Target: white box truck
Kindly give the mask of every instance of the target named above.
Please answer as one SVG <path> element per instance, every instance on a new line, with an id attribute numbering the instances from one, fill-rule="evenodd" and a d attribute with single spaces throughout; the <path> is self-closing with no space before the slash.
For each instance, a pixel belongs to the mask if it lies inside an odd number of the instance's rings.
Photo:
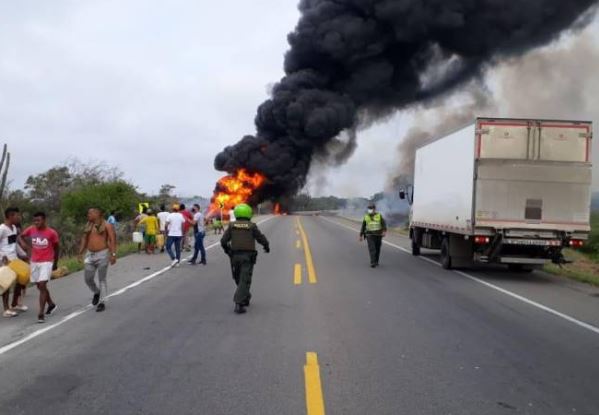
<path id="1" fill-rule="evenodd" d="M 564 263 L 563 247 L 582 247 L 590 232 L 592 123 L 579 121 L 477 118 L 475 123 L 417 150 L 416 155 L 413 187 L 400 192 L 401 197 L 407 197 L 411 203 L 410 234 L 413 255 L 420 255 L 420 248 L 440 249 L 443 268 L 449 268 L 474 262 L 507 264 L 513 270 L 531 270 L 547 262 Z"/>

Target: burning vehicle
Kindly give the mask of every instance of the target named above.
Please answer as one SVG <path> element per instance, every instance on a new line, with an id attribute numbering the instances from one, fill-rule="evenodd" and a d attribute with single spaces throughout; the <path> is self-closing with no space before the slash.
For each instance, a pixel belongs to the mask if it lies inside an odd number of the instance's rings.
<path id="1" fill-rule="evenodd" d="M 276 201 L 296 194 L 304 186 L 314 157 L 338 165 L 350 157 L 356 146 L 357 131 L 400 110 L 419 105 L 425 105 L 481 81 L 488 67 L 554 41 L 564 30 L 581 28 L 589 22 L 588 16 L 595 12 L 596 0 L 541 0 L 522 2 L 510 0 L 458 0 L 436 1 L 410 0 L 301 0 L 299 6 L 301 17 L 294 31 L 287 36 L 290 48 L 285 57 L 283 78 L 271 88 L 271 97 L 258 107 L 255 119 L 256 132 L 227 147 L 215 157 L 215 169 L 228 174 L 216 184 L 211 211 L 223 205 L 228 209 L 239 201 L 254 204 L 267 200 Z"/>

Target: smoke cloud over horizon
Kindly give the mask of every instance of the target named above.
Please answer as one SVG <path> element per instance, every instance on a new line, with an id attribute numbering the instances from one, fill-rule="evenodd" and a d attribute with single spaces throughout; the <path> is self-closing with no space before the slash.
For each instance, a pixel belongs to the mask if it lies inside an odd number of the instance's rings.
<path id="1" fill-rule="evenodd" d="M 593 120 L 599 119 L 599 81 L 595 70 L 599 65 L 599 46 L 594 35 L 588 30 L 557 44 L 532 51 L 521 57 L 510 59 L 491 71 L 486 80 L 492 87 L 477 82 L 462 90 L 461 94 L 435 102 L 427 108 L 417 108 L 413 125 L 404 136 L 398 147 L 398 164 L 390 171 L 386 187 L 390 190 L 411 183 L 416 150 L 447 135 L 456 130 L 473 123 L 476 117 L 483 116 L 550 119 Z M 598 182 L 599 175 L 593 181 Z"/>
<path id="2" fill-rule="evenodd" d="M 243 137 L 237 144 L 226 148 L 215 158 L 215 169 L 230 173 L 242 168 L 263 173 L 268 181 L 253 198 L 252 202 L 292 195 L 303 187 L 313 159 L 328 158 L 334 163 L 343 163 L 352 153 L 356 145 L 356 131 L 401 109 L 429 102 L 475 84 L 488 66 L 502 60 L 517 58 L 532 49 L 550 43 L 568 28 L 584 27 L 598 0 L 534 0 L 523 2 L 488 0 L 477 1 L 467 0 L 302 0 L 299 5 L 301 17 L 296 28 L 288 37 L 290 48 L 285 57 L 285 76 L 272 88 L 272 97 L 259 106 L 255 120 L 256 134 Z"/>

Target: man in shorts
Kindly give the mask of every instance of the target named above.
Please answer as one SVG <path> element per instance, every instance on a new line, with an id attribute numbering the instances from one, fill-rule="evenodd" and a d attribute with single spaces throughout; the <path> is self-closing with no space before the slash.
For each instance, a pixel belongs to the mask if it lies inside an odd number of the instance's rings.
<path id="1" fill-rule="evenodd" d="M 141 221 L 147 217 L 148 216 L 147 212 L 148 208 L 144 206 L 143 208 L 142 206 L 142 210 L 139 215 L 135 218 L 134 223 L 136 227 L 140 226 L 140 231 L 142 234 L 145 242 L 145 227 L 144 225 L 140 225 Z M 142 242 L 138 243 L 138 254 L 141 253 L 141 252 Z"/>
<path id="2" fill-rule="evenodd" d="M 20 237 L 21 242 L 26 246 L 29 255 L 31 259 L 31 282 L 36 284 L 39 291 L 39 304 L 38 323 L 45 323 L 45 315 L 51 315 L 56 308 L 56 304 L 52 300 L 47 285 L 51 277 L 52 271 L 57 268 L 59 253 L 59 238 L 58 233 L 47 225 L 45 212 L 38 212 L 33 215 L 33 225 L 24 230 Z"/>
<path id="3" fill-rule="evenodd" d="M 145 239 L 144 239 L 146 251 L 147 254 L 154 254 L 156 243 L 156 237 L 159 230 L 159 223 L 157 218 L 152 210 L 148 208 L 147 213 L 149 215 L 142 219 L 138 224 L 138 226 L 144 226 L 145 232 Z"/>
<path id="4" fill-rule="evenodd" d="M 96 306 L 96 311 L 101 312 L 105 310 L 104 298 L 107 294 L 107 274 L 108 266 L 116 264 L 116 251 L 117 247 L 114 227 L 105 221 L 103 217 L 102 212 L 99 208 L 89 208 L 87 216 L 88 224 L 87 222 L 81 242 L 79 252 L 79 259 L 83 260 L 85 268 L 84 275 L 85 281 L 93 294 L 92 305 Z M 95 280 L 96 272 L 98 275 L 99 287 L 96 285 Z"/>

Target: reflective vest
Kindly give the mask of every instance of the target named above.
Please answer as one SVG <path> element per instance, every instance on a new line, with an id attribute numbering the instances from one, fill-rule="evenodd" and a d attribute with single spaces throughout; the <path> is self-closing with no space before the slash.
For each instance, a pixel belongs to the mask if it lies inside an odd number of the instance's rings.
<path id="1" fill-rule="evenodd" d="M 369 214 L 365 215 L 364 220 L 366 223 L 366 232 L 369 233 L 373 233 L 382 231 L 383 227 L 382 226 L 382 217 L 380 213 L 377 213 L 372 216 Z"/>
<path id="2" fill-rule="evenodd" d="M 240 220 L 230 224 L 231 234 L 231 249 L 234 251 L 256 251 L 254 233 L 255 224 L 249 221 L 244 220 Z"/>

